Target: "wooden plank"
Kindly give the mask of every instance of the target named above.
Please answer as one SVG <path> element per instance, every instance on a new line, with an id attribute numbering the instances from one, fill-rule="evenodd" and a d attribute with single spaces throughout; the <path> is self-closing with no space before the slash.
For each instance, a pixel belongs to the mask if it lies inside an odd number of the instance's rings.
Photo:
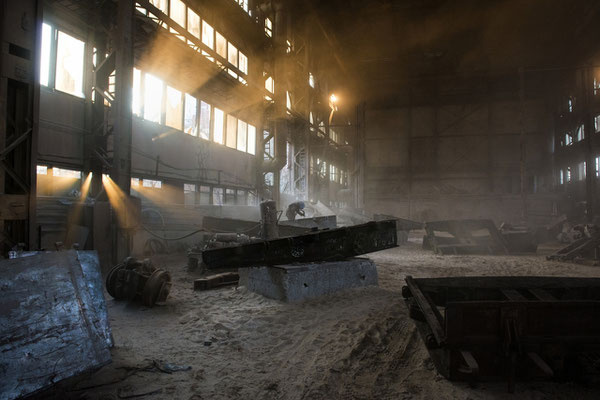
<path id="1" fill-rule="evenodd" d="M 109 348 L 112 344 L 102 287 L 102 281 L 97 255 L 93 252 L 66 251 L 42 253 L 28 257 L 5 260 L 0 262 L 0 362 L 0 398 L 17 398 L 51 386 L 60 381 L 98 368 L 110 362 L 111 358 Z"/>
<path id="2" fill-rule="evenodd" d="M 421 310 L 439 346 L 440 345 L 444 345 L 446 338 L 441 322 L 443 320 L 439 312 L 435 306 L 429 302 L 419 288 L 412 276 L 407 276 L 405 280 L 410 291 Z"/>

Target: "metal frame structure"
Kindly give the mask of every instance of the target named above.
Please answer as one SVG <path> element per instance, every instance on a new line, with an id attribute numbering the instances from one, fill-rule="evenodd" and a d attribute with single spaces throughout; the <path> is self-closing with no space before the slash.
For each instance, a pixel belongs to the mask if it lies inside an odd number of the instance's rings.
<path id="1" fill-rule="evenodd" d="M 574 379 L 583 378 L 587 373 L 598 374 L 597 368 L 588 370 L 590 357 L 597 355 L 600 348 L 600 278 L 532 277 L 475 277 L 415 279 L 408 275 L 402 292 L 408 308 L 439 373 L 448 379 L 470 381 L 503 379 L 507 381 L 509 392 L 514 391 L 516 380 L 545 378 Z"/>

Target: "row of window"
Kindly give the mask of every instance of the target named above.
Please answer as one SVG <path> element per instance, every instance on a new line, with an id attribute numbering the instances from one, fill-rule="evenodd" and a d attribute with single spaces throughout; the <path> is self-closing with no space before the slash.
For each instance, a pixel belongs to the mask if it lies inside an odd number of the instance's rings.
<path id="1" fill-rule="evenodd" d="M 206 185 L 184 184 L 184 205 L 257 205 L 257 198 L 254 192 L 242 189 L 229 188 L 225 187 L 213 187 Z"/>
<path id="2" fill-rule="evenodd" d="M 576 130 L 575 135 L 570 132 L 566 132 L 560 142 L 560 146 L 569 146 L 576 142 L 579 142 L 585 139 L 585 131 L 584 124 L 580 124 Z M 600 115 L 596 115 L 594 119 L 594 130 L 596 133 L 600 132 Z"/>
<path id="3" fill-rule="evenodd" d="M 256 128 L 248 123 L 229 114 L 225 114 L 222 110 L 187 93 L 182 92 L 166 84 L 156 76 L 134 69 L 132 110 L 134 114 L 149 121 L 159 123 L 201 138 L 244 152 L 255 155 L 256 149 Z"/>
<path id="4" fill-rule="evenodd" d="M 239 189 L 206 185 L 187 184 L 183 184 L 184 200 L 185 205 L 196 205 L 200 204 L 211 205 L 257 205 L 257 198 L 254 192 L 243 189 Z M 74 181 L 82 179 L 82 172 L 77 170 L 66 169 L 55 167 L 50 168 L 43 165 L 37 165 L 37 174 L 70 179 Z M 131 187 L 133 192 L 139 191 L 140 188 L 149 189 L 163 189 L 163 182 L 155 179 L 131 178 Z"/>
<path id="5" fill-rule="evenodd" d="M 575 167 L 567 167 L 559 170 L 559 184 L 563 185 L 563 184 L 572 182 L 574 180 L 584 180 L 586 177 L 587 162 L 583 161 Z M 594 159 L 595 167 L 595 177 L 600 177 L 600 155 Z"/>
<path id="6" fill-rule="evenodd" d="M 192 42 L 177 34 L 175 30 L 162 23 L 159 23 L 163 28 L 168 29 L 180 39 L 199 52 L 212 62 L 226 69 L 229 74 L 243 84 L 248 85 L 245 77 L 248 73 L 248 60 L 247 56 L 221 34 L 217 31 L 205 20 L 201 19 L 199 15 L 181 0 L 149 0 L 153 5 L 167 15 L 182 28 L 199 40 L 207 47 L 211 50 L 215 52 L 218 57 L 199 48 Z M 147 10 L 138 4 L 136 6 L 137 11 L 152 18 L 154 16 Z M 224 63 L 228 63 L 229 67 L 227 69 Z"/>

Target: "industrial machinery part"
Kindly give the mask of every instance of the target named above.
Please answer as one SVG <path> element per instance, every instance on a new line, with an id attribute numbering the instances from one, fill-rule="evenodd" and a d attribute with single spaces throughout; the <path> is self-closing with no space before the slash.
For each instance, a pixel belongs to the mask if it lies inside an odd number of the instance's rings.
<path id="1" fill-rule="evenodd" d="M 359 255 L 390 248 L 397 247 L 397 241 L 396 220 L 372 222 L 364 224 L 328 230 L 307 233 L 294 237 L 274 239 L 232 247 L 202 251 L 202 261 L 206 269 L 264 266 L 322 261 L 330 261 L 341 260 Z"/>
<path id="2" fill-rule="evenodd" d="M 451 380 L 464 380 L 468 381 L 506 379 L 509 391 L 513 391 L 517 379 L 555 378 L 560 379 L 578 379 L 597 375 L 599 371 L 590 368 L 589 356 L 597 354 L 600 349 L 600 278 L 532 277 L 474 277 L 414 279 L 408 275 L 402 292 L 410 314 L 416 325 L 440 374 Z"/>
<path id="3" fill-rule="evenodd" d="M 423 239 L 423 248 L 432 250 L 438 254 L 503 254 L 514 253 L 535 252 L 537 248 L 534 235 L 531 231 L 522 229 L 505 229 L 501 232 L 496 227 L 493 221 L 488 219 L 466 219 L 464 220 L 450 220 L 429 222 L 425 223 L 426 234 Z"/>
<path id="4" fill-rule="evenodd" d="M 194 280 L 194 290 L 206 290 L 224 286 L 233 285 L 237 285 L 239 281 L 239 274 L 234 272 L 226 272 L 201 278 Z"/>
<path id="5" fill-rule="evenodd" d="M 171 286 L 171 276 L 167 271 L 154 267 L 148 259 L 141 261 L 131 257 L 127 257 L 124 262 L 113 267 L 107 276 L 106 281 L 106 288 L 108 293 L 114 298 L 118 300 L 128 300 L 141 299 L 143 304 L 150 307 L 157 303 L 161 303 L 165 302 L 169 294 Z"/>

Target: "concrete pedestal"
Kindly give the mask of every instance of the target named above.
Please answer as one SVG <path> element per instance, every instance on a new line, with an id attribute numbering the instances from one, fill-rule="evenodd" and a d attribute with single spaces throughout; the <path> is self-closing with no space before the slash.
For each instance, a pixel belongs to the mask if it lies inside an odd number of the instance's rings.
<path id="1" fill-rule="evenodd" d="M 334 293 L 341 290 L 378 284 L 376 266 L 369 258 L 355 258 L 345 261 L 274 266 L 270 267 L 239 268 L 240 280 L 240 285 L 245 286 L 251 291 L 258 293 L 266 297 L 287 302 L 297 302 L 306 299 Z"/>

